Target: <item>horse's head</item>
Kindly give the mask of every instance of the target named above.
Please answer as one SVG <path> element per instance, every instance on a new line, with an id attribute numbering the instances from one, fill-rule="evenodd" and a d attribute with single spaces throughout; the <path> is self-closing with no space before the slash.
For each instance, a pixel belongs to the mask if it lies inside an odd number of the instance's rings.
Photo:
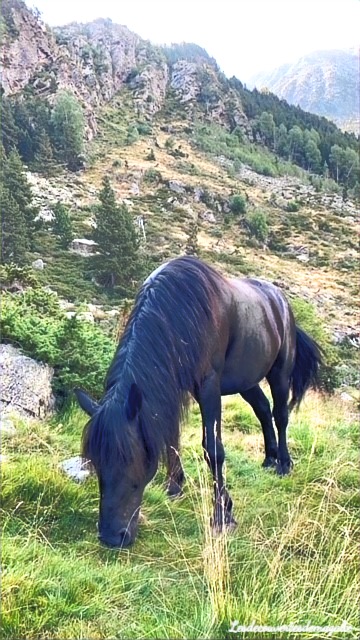
<path id="1" fill-rule="evenodd" d="M 140 414 L 142 400 L 141 393 L 136 385 L 132 383 L 124 406 L 120 406 L 114 399 L 99 405 L 80 389 L 75 392 L 79 405 L 92 417 L 84 430 L 83 445 L 83 457 L 89 459 L 95 468 L 98 479 L 100 496 L 98 534 L 100 541 L 107 546 L 121 548 L 131 545 L 136 538 L 141 503 L 145 487 L 155 474 L 158 463 L 149 462 L 141 435 Z"/>

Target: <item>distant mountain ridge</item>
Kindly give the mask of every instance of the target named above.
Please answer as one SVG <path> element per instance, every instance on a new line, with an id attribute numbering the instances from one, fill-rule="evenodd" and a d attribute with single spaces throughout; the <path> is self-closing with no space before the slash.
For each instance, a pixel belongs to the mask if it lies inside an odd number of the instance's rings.
<path id="1" fill-rule="evenodd" d="M 283 65 L 269 72 L 262 72 L 253 76 L 247 84 L 251 87 L 255 86 L 260 90 L 266 88 L 291 104 L 298 105 L 303 109 L 334 121 L 340 127 L 348 131 L 359 133 L 359 56 L 352 50 L 331 50 L 327 51 L 317 51 L 302 57 L 296 63 Z"/>

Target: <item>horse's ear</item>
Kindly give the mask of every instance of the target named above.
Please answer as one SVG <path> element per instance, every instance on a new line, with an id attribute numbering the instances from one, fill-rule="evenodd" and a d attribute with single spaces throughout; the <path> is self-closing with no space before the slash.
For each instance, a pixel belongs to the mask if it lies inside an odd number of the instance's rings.
<path id="1" fill-rule="evenodd" d="M 90 416 L 91 416 L 96 412 L 99 407 L 99 405 L 83 391 L 80 389 L 75 389 L 74 392 L 76 396 L 78 402 L 81 408 Z"/>
<path id="2" fill-rule="evenodd" d="M 142 402 L 142 398 L 141 391 L 135 383 L 132 383 L 130 388 L 127 402 L 126 407 L 126 415 L 129 421 L 134 420 L 138 414 L 141 408 Z"/>

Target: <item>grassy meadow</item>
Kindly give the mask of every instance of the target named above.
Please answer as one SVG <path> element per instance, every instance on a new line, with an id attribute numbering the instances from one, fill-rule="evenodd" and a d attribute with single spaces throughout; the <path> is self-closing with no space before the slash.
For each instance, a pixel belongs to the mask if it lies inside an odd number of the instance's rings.
<path id="1" fill-rule="evenodd" d="M 162 467 L 145 493 L 138 537 L 132 549 L 119 551 L 102 548 L 95 537 L 99 494 L 94 476 L 79 485 L 59 471 L 58 462 L 78 453 L 82 427 L 86 419 L 79 409 L 71 409 L 59 418 L 43 423 L 17 421 L 17 435 L 3 440 L 2 453 L 7 457 L 2 466 L 2 636 L 3 640 L 133 638 L 254 638 L 253 633 L 228 633 L 234 620 L 243 625 L 341 625 L 344 621 L 355 628 L 352 632 L 332 634 L 331 638 L 358 637 L 357 541 L 359 534 L 358 454 L 359 432 L 353 404 L 342 402 L 339 397 L 325 398 L 310 393 L 298 413 L 292 415 L 289 433 L 290 450 L 295 463 L 291 476 L 283 478 L 261 468 L 263 441 L 255 418 L 244 402 L 234 397 L 224 401 L 224 440 L 227 454 L 226 477 L 234 502 L 238 526 L 232 534 L 212 535 L 210 526 L 211 490 L 209 475 L 202 456 L 199 410 L 194 406 L 183 430 L 182 454 L 187 480 L 183 498 L 170 502 L 163 489 L 165 477 Z M 277 640 L 298 637 L 287 633 L 277 633 Z M 306 633 L 301 638 L 328 637 L 324 634 Z M 276 637 L 256 634 L 256 638 Z"/>

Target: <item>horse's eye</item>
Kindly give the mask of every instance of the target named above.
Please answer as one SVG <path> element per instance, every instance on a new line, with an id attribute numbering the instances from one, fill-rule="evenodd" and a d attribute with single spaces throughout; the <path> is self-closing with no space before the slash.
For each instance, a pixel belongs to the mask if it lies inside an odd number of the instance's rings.
<path id="1" fill-rule="evenodd" d="M 139 485 L 134 483 L 132 486 L 133 489 L 136 490 L 138 489 Z"/>

